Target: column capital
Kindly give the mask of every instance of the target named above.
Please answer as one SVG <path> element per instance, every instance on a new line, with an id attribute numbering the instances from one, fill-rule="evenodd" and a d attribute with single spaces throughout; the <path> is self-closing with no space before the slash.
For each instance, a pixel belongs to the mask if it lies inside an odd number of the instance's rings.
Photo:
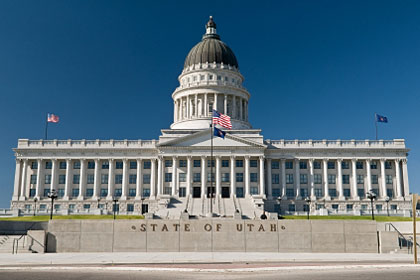
<path id="1" fill-rule="evenodd" d="M 43 159 L 42 158 L 38 158 L 37 161 L 39 163 L 43 161 Z M 17 158 L 16 160 L 18 160 Z"/>
<path id="2" fill-rule="evenodd" d="M 407 159 L 406 158 L 402 158 L 404 159 L 401 159 L 402 163 L 407 163 Z"/>
<path id="3" fill-rule="evenodd" d="M 99 160 L 101 159 L 97 158 L 93 160 L 96 162 L 94 163 L 99 163 L 101 161 Z"/>
<path id="4" fill-rule="evenodd" d="M 283 164 L 286 160 L 285 158 L 281 158 L 280 160 Z"/>
<path id="5" fill-rule="evenodd" d="M 350 160 L 354 163 L 358 162 L 357 161 L 357 159 L 355 158 L 353 158 Z"/>
<path id="6" fill-rule="evenodd" d="M 124 163 L 127 163 L 128 161 L 128 159 L 126 158 L 124 158 L 122 159 Z"/>
<path id="7" fill-rule="evenodd" d="M 159 161 L 162 161 L 163 160 L 163 156 L 161 155 L 159 155 L 158 158 Z"/>
<path id="8" fill-rule="evenodd" d="M 55 163 L 57 162 L 57 158 L 52 158 L 51 161 Z"/>
<path id="9" fill-rule="evenodd" d="M 138 158 L 136 159 L 137 163 L 142 162 L 142 158 Z"/>
<path id="10" fill-rule="evenodd" d="M 215 155 L 217 156 L 213 156 L 217 159 L 215 160 L 220 160 L 221 158 L 221 156 L 219 155 Z"/>
<path id="11" fill-rule="evenodd" d="M 262 155 L 260 155 L 259 158 L 260 160 L 264 160 L 265 157 Z"/>
<path id="12" fill-rule="evenodd" d="M 233 160 L 237 157 L 234 155 L 230 155 L 230 159 Z"/>
<path id="13" fill-rule="evenodd" d="M 245 155 L 244 158 L 248 160 L 250 159 L 250 156 L 249 155 Z"/>
<path id="14" fill-rule="evenodd" d="M 322 161 L 326 163 L 326 161 L 327 163 L 329 159 L 325 158 L 323 158 Z"/>
<path id="15" fill-rule="evenodd" d="M 270 158 L 266 158 L 267 162 L 271 162 L 273 160 Z"/>
<path id="16" fill-rule="evenodd" d="M 370 163 L 372 159 L 369 158 L 365 160 L 367 161 L 365 162 Z"/>
<path id="17" fill-rule="evenodd" d="M 337 158 L 337 162 L 340 163 L 344 160 L 341 158 Z"/>
<path id="18" fill-rule="evenodd" d="M 381 158 L 380 161 L 381 162 L 385 162 L 387 160 L 385 158 Z"/>
<path id="19" fill-rule="evenodd" d="M 29 161 L 27 160 L 29 159 L 25 158 L 21 160 L 24 162 L 22 163 L 27 163 Z"/>
<path id="20" fill-rule="evenodd" d="M 300 159 L 298 158 L 294 158 L 295 163 L 296 162 L 300 161 Z"/>
<path id="21" fill-rule="evenodd" d="M 205 154 L 204 156 L 203 154 L 201 157 L 202 160 L 205 160 L 206 158 Z"/>
<path id="22" fill-rule="evenodd" d="M 187 158 L 188 160 L 192 160 L 192 156 L 190 155 L 188 155 Z"/>

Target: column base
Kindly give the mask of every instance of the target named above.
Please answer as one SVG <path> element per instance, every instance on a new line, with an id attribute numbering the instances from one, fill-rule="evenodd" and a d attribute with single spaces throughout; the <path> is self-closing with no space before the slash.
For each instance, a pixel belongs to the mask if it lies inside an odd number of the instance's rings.
<path id="1" fill-rule="evenodd" d="M 26 199 L 26 197 L 25 196 L 21 196 L 20 198 L 19 196 L 19 201 L 25 201 Z"/>
<path id="2" fill-rule="evenodd" d="M 108 201 L 112 201 L 113 199 L 113 197 L 111 196 L 107 196 L 106 199 Z"/>
<path id="3" fill-rule="evenodd" d="M 12 201 L 18 201 L 19 199 L 19 197 L 17 196 L 13 196 L 12 199 Z"/>
<path id="4" fill-rule="evenodd" d="M 296 195 L 295 200 L 302 200 L 302 197 L 301 196 L 297 196 Z"/>
<path id="5" fill-rule="evenodd" d="M 338 200 L 344 200 L 342 201 L 346 200 L 345 196 L 340 196 L 339 195 Z"/>
<path id="6" fill-rule="evenodd" d="M 78 195 L 77 200 L 83 201 L 84 199 L 84 197 L 83 196 L 79 196 Z"/>
<path id="7" fill-rule="evenodd" d="M 329 196 L 325 196 L 323 199 L 330 201 L 331 201 L 331 197 Z"/>
<path id="8" fill-rule="evenodd" d="M 360 201 L 360 197 L 358 196 L 356 196 L 351 199 L 353 200 Z"/>
<path id="9" fill-rule="evenodd" d="M 134 200 L 137 201 L 141 201 L 141 196 L 135 196 Z"/>
<path id="10" fill-rule="evenodd" d="M 63 200 L 68 201 L 69 200 L 69 196 L 64 196 L 60 199 Z"/>
<path id="11" fill-rule="evenodd" d="M 100 198 L 97 196 L 93 196 L 92 195 L 91 200 L 97 200 Z"/>
<path id="12" fill-rule="evenodd" d="M 120 196 L 118 200 L 127 200 L 127 196 L 123 195 L 125 196 Z"/>

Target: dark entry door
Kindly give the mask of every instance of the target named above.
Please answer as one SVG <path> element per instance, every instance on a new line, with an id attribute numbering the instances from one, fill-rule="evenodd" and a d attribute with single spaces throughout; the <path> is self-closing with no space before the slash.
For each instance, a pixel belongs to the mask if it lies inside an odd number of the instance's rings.
<path id="1" fill-rule="evenodd" d="M 210 197 L 211 195 L 212 193 L 214 198 L 215 196 L 215 187 L 207 187 L 207 197 Z"/>
<path id="2" fill-rule="evenodd" d="M 142 214 L 148 213 L 148 204 L 142 204 Z"/>
<path id="3" fill-rule="evenodd" d="M 201 188 L 199 187 L 193 187 L 193 198 L 200 198 L 201 194 Z"/>
<path id="4" fill-rule="evenodd" d="M 228 187 L 222 187 L 222 194 L 221 192 L 222 198 L 228 198 L 230 197 L 230 193 L 229 192 L 230 188 Z"/>

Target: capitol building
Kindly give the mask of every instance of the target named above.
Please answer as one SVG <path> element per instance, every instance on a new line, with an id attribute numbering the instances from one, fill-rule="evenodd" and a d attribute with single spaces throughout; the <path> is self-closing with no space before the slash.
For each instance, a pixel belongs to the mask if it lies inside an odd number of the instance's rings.
<path id="1" fill-rule="evenodd" d="M 271 140 L 264 138 L 259 128 L 253 128 L 249 120 L 248 109 L 251 95 L 243 85 L 244 79 L 239 70 L 239 65 L 234 53 L 221 39 L 216 30 L 216 25 L 211 16 L 201 41 L 192 48 L 186 57 L 183 69 L 178 79 L 179 85 L 172 94 L 173 104 L 173 121 L 168 129 L 162 129 L 158 140 L 39 140 L 19 139 L 15 149 L 16 167 L 11 208 L 23 215 L 49 213 L 51 204 L 47 194 L 54 189 L 58 196 L 54 205 L 55 213 L 64 215 L 77 213 L 110 214 L 116 209 L 120 215 L 148 213 L 156 217 L 177 219 L 186 213 L 191 217 L 232 217 L 239 215 L 248 219 L 259 218 L 263 212 L 287 215 L 300 215 L 310 211 L 311 215 L 361 215 L 370 213 L 371 205 L 366 193 L 375 192 L 374 210 L 377 214 L 408 215 L 410 209 L 409 186 L 407 170 L 407 150 L 404 139 L 383 140 Z M 213 109 L 231 117 L 232 129 L 227 131 L 224 139 L 213 137 L 213 157 L 211 157 L 211 122 Z"/>

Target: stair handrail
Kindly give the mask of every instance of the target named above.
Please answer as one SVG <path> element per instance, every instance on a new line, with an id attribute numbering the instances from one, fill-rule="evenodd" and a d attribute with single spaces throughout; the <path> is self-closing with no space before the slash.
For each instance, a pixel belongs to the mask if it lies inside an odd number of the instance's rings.
<path id="1" fill-rule="evenodd" d="M 236 195 L 233 195 L 232 197 L 235 210 L 236 212 L 238 209 L 236 201 Z"/>
<path id="2" fill-rule="evenodd" d="M 385 225 L 385 229 L 386 231 L 386 226 L 388 226 L 389 230 L 387 231 L 391 231 L 391 227 L 397 232 L 399 237 L 403 239 L 407 244 L 408 253 L 410 253 L 410 249 L 412 250 L 413 243 L 412 241 L 407 239 L 392 223 L 386 223 Z M 402 247 L 400 242 L 400 244 L 400 250 Z"/>
<path id="3" fill-rule="evenodd" d="M 189 201 L 190 199 L 190 195 L 188 195 L 185 208 L 185 212 L 188 212 Z"/>
<path id="4" fill-rule="evenodd" d="M 14 238 L 13 243 L 12 250 L 12 254 L 17 254 L 18 252 L 18 246 L 19 240 L 23 238 L 26 234 L 27 236 L 27 231 L 24 235 L 23 233 L 19 238 Z M 33 227 L 37 222 L 33 222 L 26 231 L 31 230 Z M 15 242 L 16 244 L 16 253 L 15 250 Z"/>
<path id="5" fill-rule="evenodd" d="M 409 236 L 409 238 L 412 242 L 414 245 L 414 238 L 411 236 Z M 420 247 L 420 244 L 416 242 L 416 245 Z"/>

